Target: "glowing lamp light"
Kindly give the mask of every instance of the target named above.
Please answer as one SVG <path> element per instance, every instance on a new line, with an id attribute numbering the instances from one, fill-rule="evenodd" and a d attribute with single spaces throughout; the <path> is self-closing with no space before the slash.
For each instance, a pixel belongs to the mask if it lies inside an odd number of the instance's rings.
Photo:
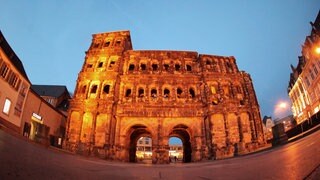
<path id="1" fill-rule="evenodd" d="M 320 54 L 320 47 L 316 47 L 315 52 L 317 53 L 315 54 Z"/>
<path id="2" fill-rule="evenodd" d="M 282 101 L 279 105 L 280 108 L 285 109 L 287 107 L 287 103 L 283 102 Z"/>

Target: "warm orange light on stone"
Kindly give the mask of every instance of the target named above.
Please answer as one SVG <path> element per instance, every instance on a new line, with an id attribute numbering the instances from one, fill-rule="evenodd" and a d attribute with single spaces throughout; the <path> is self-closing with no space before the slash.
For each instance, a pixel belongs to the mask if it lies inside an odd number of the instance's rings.
<path id="1" fill-rule="evenodd" d="M 169 137 L 179 137 L 183 142 L 184 162 L 199 161 L 206 159 L 220 159 L 230 157 L 239 154 L 244 154 L 265 145 L 259 108 L 252 82 L 250 75 L 243 71 L 239 71 L 234 56 L 203 55 L 196 52 L 184 51 L 158 51 L 154 50 L 148 51 L 143 50 L 139 51 L 132 50 L 131 38 L 128 30 L 108 33 L 94 34 L 90 48 L 86 53 L 85 61 L 79 75 L 74 96 L 70 104 L 66 148 L 72 151 L 82 154 L 92 154 L 104 158 L 136 162 L 136 145 L 139 138 L 149 136 L 152 140 L 152 163 L 169 163 Z"/>

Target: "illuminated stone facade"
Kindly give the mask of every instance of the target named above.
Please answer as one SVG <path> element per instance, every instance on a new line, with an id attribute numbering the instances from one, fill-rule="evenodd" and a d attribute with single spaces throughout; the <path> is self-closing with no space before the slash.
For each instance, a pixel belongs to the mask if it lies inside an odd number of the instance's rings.
<path id="1" fill-rule="evenodd" d="M 295 67 L 291 65 L 292 71 L 290 75 L 290 79 L 288 87 L 288 94 L 292 103 L 292 109 L 294 117 L 298 124 L 300 124 L 314 116 L 319 112 L 320 108 L 320 10 L 316 19 L 311 25 L 312 27 L 310 35 L 306 37 L 305 41 L 302 47 L 302 54 L 299 58 L 298 65 Z"/>
<path id="2" fill-rule="evenodd" d="M 129 31 L 119 31 L 93 35 L 92 43 L 86 54 L 85 61 L 79 74 L 75 91 L 70 107 L 68 121 L 66 149 L 82 154 L 95 155 L 103 158 L 134 162 L 137 142 L 140 137 L 150 137 L 152 141 L 152 163 L 169 163 L 169 137 L 179 137 L 183 143 L 183 162 L 200 161 L 204 159 L 219 159 L 249 152 L 265 145 L 259 108 L 252 82 L 249 74 L 239 71 L 234 57 L 229 57 L 210 55 L 200 55 L 196 52 L 182 51 L 137 51 L 133 50 Z"/>

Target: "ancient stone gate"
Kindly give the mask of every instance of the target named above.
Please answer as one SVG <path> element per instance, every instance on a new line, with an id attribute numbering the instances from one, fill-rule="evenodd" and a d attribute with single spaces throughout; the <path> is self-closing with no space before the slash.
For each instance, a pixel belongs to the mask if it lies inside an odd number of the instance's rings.
<path id="1" fill-rule="evenodd" d="M 120 31 L 97 34 L 93 35 L 92 43 L 86 54 L 85 61 L 78 77 L 77 83 L 68 118 L 67 137 L 64 148 L 82 154 L 98 156 L 102 158 L 134 162 L 137 142 L 140 137 L 152 137 L 152 163 L 169 163 L 169 137 L 177 137 L 182 140 L 184 152 L 184 162 L 200 161 L 206 159 L 219 159 L 247 153 L 265 145 L 263 134 L 259 107 L 250 75 L 238 69 L 235 58 L 231 57 L 198 54 L 197 52 L 181 51 L 157 51 L 133 50 L 129 31 Z"/>

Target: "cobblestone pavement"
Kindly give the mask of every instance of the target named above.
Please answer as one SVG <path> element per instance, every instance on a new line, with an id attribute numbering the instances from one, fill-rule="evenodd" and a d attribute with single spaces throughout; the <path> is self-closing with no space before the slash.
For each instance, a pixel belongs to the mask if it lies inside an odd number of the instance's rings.
<path id="1" fill-rule="evenodd" d="M 166 165 L 139 164 L 119 162 L 113 162 L 91 157 L 86 157 L 80 156 L 53 148 L 47 148 L 37 144 L 29 142 L 18 136 L 14 136 L 0 129 L 0 179 L 81 179 L 182 179 L 265 179 L 288 179 L 292 180 L 309 179 L 307 180 L 319 179 L 320 149 L 320 130 L 308 136 L 285 145 L 261 152 L 229 159 L 186 164 L 178 163 L 174 163 Z"/>

